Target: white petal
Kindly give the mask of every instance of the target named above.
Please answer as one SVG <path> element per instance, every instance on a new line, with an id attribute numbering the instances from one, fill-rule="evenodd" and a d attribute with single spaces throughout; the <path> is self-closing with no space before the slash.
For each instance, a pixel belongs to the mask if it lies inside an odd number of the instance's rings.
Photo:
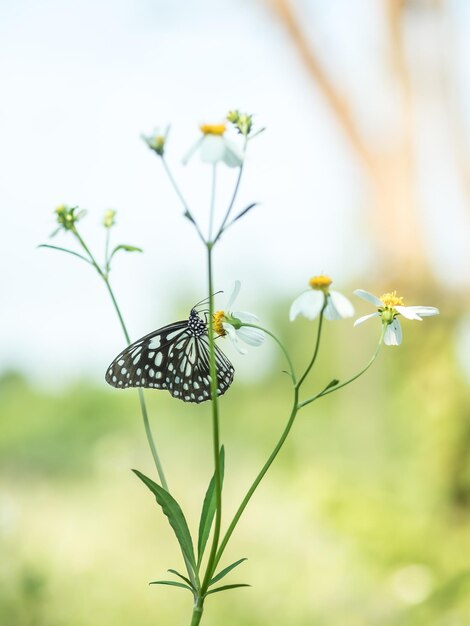
<path id="1" fill-rule="evenodd" d="M 382 301 L 376 296 L 366 291 L 361 289 L 354 290 L 354 294 L 363 299 L 373 304 L 378 307 L 382 307 L 384 306 Z"/>
<path id="2" fill-rule="evenodd" d="M 235 348 L 240 354 L 246 354 L 246 350 L 245 350 L 239 346 L 239 344 L 237 334 L 235 328 L 229 324 L 225 323 L 222 324 L 222 325 L 232 343 L 232 344 Z"/>
<path id="3" fill-rule="evenodd" d="M 439 314 L 439 310 L 435 307 L 415 306 L 395 306 L 396 310 L 400 312 L 405 318 L 415 320 L 421 320 L 421 317 L 433 316 Z"/>
<path id="4" fill-rule="evenodd" d="M 239 338 L 246 343 L 252 346 L 257 347 L 261 345 L 264 342 L 265 336 L 260 330 L 247 327 L 242 327 L 236 331 Z"/>
<path id="5" fill-rule="evenodd" d="M 399 321 L 395 318 L 392 323 L 387 326 L 384 337 L 384 344 L 391 346 L 399 346 L 402 342 L 402 330 Z"/>
<path id="6" fill-rule="evenodd" d="M 231 294 L 226 308 L 227 312 L 230 312 L 233 304 L 237 297 L 239 293 L 241 286 L 241 282 L 238 280 L 236 280 L 234 286 L 233 290 Z"/>
<path id="7" fill-rule="evenodd" d="M 381 315 L 377 312 L 370 314 L 363 316 L 357 319 L 354 323 L 354 327 L 355 327 L 361 324 L 370 318 L 379 316 Z"/>
<path id="8" fill-rule="evenodd" d="M 204 138 L 205 137 L 200 137 L 192 146 L 183 158 L 182 161 L 183 164 L 186 165 L 195 152 L 200 146 Z"/>
<path id="9" fill-rule="evenodd" d="M 352 317 L 354 314 L 354 307 L 344 295 L 336 291 L 330 291 L 327 306 L 325 310 L 325 317 L 330 320 L 346 318 Z"/>
<path id="10" fill-rule="evenodd" d="M 225 146 L 225 150 L 222 158 L 225 164 L 229 167 L 238 167 L 242 164 L 243 160 L 243 156 L 236 145 L 228 140 L 224 139 Z"/>
<path id="11" fill-rule="evenodd" d="M 290 320 L 292 321 L 300 314 L 311 320 L 318 316 L 323 306 L 324 300 L 324 296 L 323 292 L 316 290 L 310 290 L 301 294 L 292 304 L 290 310 Z"/>
<path id="12" fill-rule="evenodd" d="M 417 307 L 410 307 L 398 305 L 394 307 L 401 315 L 407 319 L 412 320 L 422 321 L 422 318 L 418 315 L 417 311 L 413 310 Z"/>
<path id="13" fill-rule="evenodd" d="M 219 135 L 214 135 L 206 134 L 203 138 L 200 151 L 202 161 L 208 163 L 215 164 L 223 160 L 225 151 L 225 143 L 223 137 Z"/>
<path id="14" fill-rule="evenodd" d="M 238 311 L 236 312 L 232 312 L 231 315 L 239 320 L 244 323 L 248 323 L 250 324 L 255 323 L 259 321 L 259 318 L 255 315 L 249 312 L 242 311 Z"/>

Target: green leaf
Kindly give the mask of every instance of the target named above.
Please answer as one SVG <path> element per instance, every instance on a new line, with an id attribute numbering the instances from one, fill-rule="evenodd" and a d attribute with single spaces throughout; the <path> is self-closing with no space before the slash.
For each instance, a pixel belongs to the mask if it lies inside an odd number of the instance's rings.
<path id="1" fill-rule="evenodd" d="M 323 393 L 328 390 L 338 385 L 340 381 L 337 379 L 333 379 L 333 380 L 329 382 L 327 386 L 323 389 L 321 393 Z"/>
<path id="2" fill-rule="evenodd" d="M 219 581 L 220 580 L 236 567 L 243 562 L 247 560 L 247 558 L 242 558 L 228 566 L 222 570 L 215 576 L 210 580 L 209 586 Z"/>
<path id="3" fill-rule="evenodd" d="M 137 470 L 132 470 L 144 483 L 152 492 L 155 496 L 158 504 L 160 505 L 174 531 L 181 548 L 183 554 L 194 569 L 196 568 L 193 544 L 187 523 L 183 513 L 179 505 L 173 497 L 164 489 L 149 478 Z"/>
<path id="4" fill-rule="evenodd" d="M 78 253 L 71 250 L 56 246 L 45 244 L 40 244 L 37 248 L 46 248 L 64 252 L 68 253 L 81 259 L 87 262 L 87 263 L 91 263 L 91 261 L 82 255 Z"/>
<path id="5" fill-rule="evenodd" d="M 246 584 L 233 584 L 229 585 L 225 585 L 212 590 L 208 591 L 206 595 L 232 589 L 243 587 L 249 587 L 252 585 Z"/>
<path id="6" fill-rule="evenodd" d="M 129 252 L 143 252 L 143 250 L 142 249 L 137 247 L 124 244 L 120 244 L 114 248 L 109 257 L 108 264 L 116 253 L 120 250 L 123 250 Z"/>
<path id="7" fill-rule="evenodd" d="M 238 214 L 231 222 L 230 225 L 234 223 L 238 220 L 245 216 L 248 212 L 257 206 L 257 203 L 252 203 Z"/>
<path id="8" fill-rule="evenodd" d="M 167 571 L 176 575 L 186 582 L 191 588 L 192 589 L 194 590 L 194 588 L 190 580 L 186 577 L 177 571 L 173 569 L 168 569 Z"/>
<path id="9" fill-rule="evenodd" d="M 193 593 L 193 589 L 187 585 L 185 584 L 173 581 L 153 581 L 148 584 L 150 585 L 155 584 L 173 586 L 188 589 Z"/>
<path id="10" fill-rule="evenodd" d="M 215 514 L 216 506 L 215 473 L 211 479 L 204 500 L 200 520 L 198 538 L 198 567 L 201 562 L 210 532 Z M 225 458 L 224 449 L 223 445 L 220 450 L 219 458 L 221 474 L 221 484 L 223 484 L 224 472 L 224 464 Z"/>

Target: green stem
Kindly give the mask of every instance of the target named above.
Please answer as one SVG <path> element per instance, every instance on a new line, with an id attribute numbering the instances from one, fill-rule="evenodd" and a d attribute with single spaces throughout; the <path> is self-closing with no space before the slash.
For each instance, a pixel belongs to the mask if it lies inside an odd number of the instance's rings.
<path id="1" fill-rule="evenodd" d="M 203 612 L 204 599 L 200 597 L 198 597 L 193 607 L 192 619 L 191 620 L 190 626 L 198 626 L 201 620 Z"/>
<path id="2" fill-rule="evenodd" d="M 168 165 L 164 156 L 161 156 L 161 160 L 165 171 L 172 186 L 175 192 L 183 206 L 186 215 L 193 224 L 196 229 L 198 235 L 202 242 L 206 244 L 204 237 L 200 229 L 189 208 L 189 206 L 184 197 Z"/>
<path id="3" fill-rule="evenodd" d="M 240 518 L 253 494 L 278 454 L 282 447 L 294 423 L 298 410 L 298 395 L 299 391 L 297 385 L 294 389 L 294 394 L 293 403 L 289 419 L 281 436 L 273 451 L 257 476 L 244 498 L 227 530 L 220 544 L 215 561 L 214 568 L 216 567 Z"/>
<path id="4" fill-rule="evenodd" d="M 234 530 L 249 501 L 281 449 L 290 432 L 295 420 L 299 407 L 298 401 L 300 386 L 312 367 L 318 354 L 322 329 L 323 315 L 326 304 L 326 299 L 324 305 L 321 311 L 317 332 L 317 337 L 313 357 L 301 379 L 296 384 L 295 379 L 295 375 L 290 358 L 287 351 L 279 340 L 271 333 L 262 328 L 260 328 L 276 341 L 285 355 L 289 365 L 294 386 L 294 397 L 290 416 L 282 434 L 274 449 L 245 496 L 223 538 L 220 545 L 217 555 L 215 565 L 217 565 Z"/>
<path id="5" fill-rule="evenodd" d="M 280 340 L 271 332 L 263 327 L 254 324 L 244 323 L 241 325 L 244 327 L 249 327 L 254 328 L 260 330 L 269 336 L 277 343 L 284 355 L 287 361 L 289 368 L 289 373 L 291 377 L 293 384 L 296 385 L 296 377 L 293 365 L 289 354 L 287 350 Z"/>
<path id="6" fill-rule="evenodd" d="M 131 340 L 121 312 L 107 276 L 96 261 L 94 257 L 84 241 L 75 227 L 74 232 L 80 244 L 89 257 L 92 264 L 104 282 L 123 331 L 127 343 L 130 344 Z M 149 421 L 144 395 L 142 389 L 138 389 L 140 405 L 147 439 L 156 467 L 163 488 L 169 492 L 168 486 L 152 433 Z"/>
<path id="7" fill-rule="evenodd" d="M 222 221 L 216 236 L 213 241 L 214 245 L 218 241 L 224 230 L 226 224 L 234 205 L 235 201 L 239 188 L 242 176 L 244 167 L 244 160 L 247 144 L 247 137 L 245 137 L 245 142 L 243 148 L 243 160 L 239 168 L 238 175 L 230 203 L 229 204 L 225 215 Z"/>
<path id="8" fill-rule="evenodd" d="M 331 387 L 329 386 L 314 396 L 298 404 L 298 408 L 300 409 L 321 397 L 323 397 L 340 389 L 344 387 L 354 381 L 365 373 L 371 366 L 377 357 L 381 348 L 386 329 L 387 324 L 382 324 L 382 330 L 381 335 L 377 346 L 372 356 L 364 368 L 351 378 L 341 384 Z"/>
<path id="9" fill-rule="evenodd" d="M 110 228 L 106 228 L 105 250 L 105 265 L 104 265 L 106 276 L 108 276 L 109 275 L 110 267 L 109 248 L 110 234 Z"/>
<path id="10" fill-rule="evenodd" d="M 213 246 L 209 241 L 207 244 L 208 278 L 209 302 L 209 320 L 208 327 L 210 366 L 210 379 L 212 418 L 213 438 L 213 451 L 215 471 L 216 512 L 215 517 L 214 529 L 210 554 L 208 559 L 206 571 L 201 588 L 201 593 L 203 597 L 207 591 L 211 579 L 217 563 L 216 558 L 221 526 L 222 506 L 220 452 L 219 415 L 217 389 L 217 376 L 215 358 L 215 348 L 213 327 L 212 323 L 214 312 L 214 299 L 212 253 Z"/>
<path id="11" fill-rule="evenodd" d="M 300 388 L 302 384 L 311 370 L 315 362 L 318 355 L 320 343 L 320 339 L 321 335 L 325 309 L 327 305 L 327 301 L 326 296 L 324 303 L 320 313 L 315 346 L 313 356 L 304 373 L 299 380 L 296 387 Z"/>
<path id="12" fill-rule="evenodd" d="M 216 188 L 216 164 L 214 164 L 212 168 L 212 180 L 211 197 L 209 219 L 209 228 L 208 241 L 210 242 L 212 239 L 213 224 L 215 208 Z"/>

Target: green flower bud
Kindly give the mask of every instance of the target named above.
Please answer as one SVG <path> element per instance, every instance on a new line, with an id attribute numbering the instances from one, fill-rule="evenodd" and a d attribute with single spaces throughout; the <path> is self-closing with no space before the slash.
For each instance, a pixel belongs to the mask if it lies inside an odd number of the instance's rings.
<path id="1" fill-rule="evenodd" d="M 103 220 L 103 224 L 105 228 L 111 228 L 115 223 L 115 219 L 116 211 L 111 209 L 110 209 L 105 212 Z"/>

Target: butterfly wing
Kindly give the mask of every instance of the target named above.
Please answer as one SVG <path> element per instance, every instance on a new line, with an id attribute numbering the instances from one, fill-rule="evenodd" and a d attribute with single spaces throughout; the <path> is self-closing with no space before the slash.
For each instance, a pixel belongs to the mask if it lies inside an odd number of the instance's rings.
<path id="1" fill-rule="evenodd" d="M 111 385 L 118 388 L 136 387 L 166 389 L 175 397 L 187 402 L 199 403 L 211 399 L 210 384 L 209 344 L 207 333 L 197 336 L 188 328 L 188 320 L 171 324 L 149 334 L 130 345 L 117 356 L 107 370 L 106 381 Z M 217 377 L 217 395 L 223 395 L 233 381 L 234 367 L 216 344 L 215 350 Z"/>
<path id="2" fill-rule="evenodd" d="M 133 343 L 125 349 L 116 357 L 107 370 L 105 378 L 110 385 L 118 388 L 139 387 L 151 387 L 159 389 L 167 389 L 166 381 L 168 368 L 168 357 L 170 346 L 182 336 L 189 336 L 187 319 L 179 322 L 172 323 L 145 336 Z"/>
<path id="3" fill-rule="evenodd" d="M 169 364 L 172 376 L 168 374 L 166 379 L 167 387 L 171 394 L 187 402 L 199 403 L 211 399 L 210 378 L 209 344 L 208 335 L 204 335 L 179 338 L 171 348 L 169 352 Z M 215 354 L 217 378 L 217 395 L 223 395 L 232 383 L 234 375 L 234 368 L 228 359 L 216 344 L 215 346 Z"/>

